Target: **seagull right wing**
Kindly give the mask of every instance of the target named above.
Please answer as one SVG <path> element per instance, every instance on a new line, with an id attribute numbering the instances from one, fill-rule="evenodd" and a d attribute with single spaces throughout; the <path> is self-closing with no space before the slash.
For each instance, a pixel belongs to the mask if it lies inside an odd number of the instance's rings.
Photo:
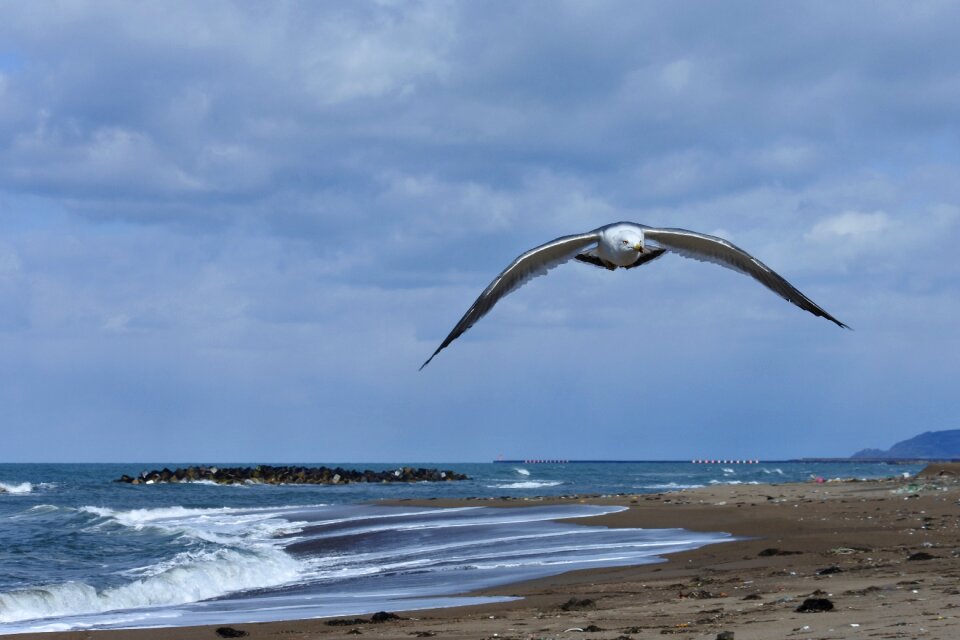
<path id="1" fill-rule="evenodd" d="M 842 328 L 849 328 L 811 300 L 782 277 L 763 263 L 735 245 L 724 239 L 683 229 L 642 227 L 644 236 L 663 248 L 689 258 L 701 261 L 712 262 L 750 276 L 786 300 L 816 316 L 822 317 L 833 322 Z"/>
<path id="2" fill-rule="evenodd" d="M 533 278 L 545 274 L 551 269 L 571 259 L 579 252 L 590 245 L 598 242 L 600 235 L 599 229 L 587 233 L 560 237 L 526 252 L 517 258 L 488 285 L 432 355 L 420 366 L 421 370 L 441 351 L 488 313 L 498 301 Z"/>

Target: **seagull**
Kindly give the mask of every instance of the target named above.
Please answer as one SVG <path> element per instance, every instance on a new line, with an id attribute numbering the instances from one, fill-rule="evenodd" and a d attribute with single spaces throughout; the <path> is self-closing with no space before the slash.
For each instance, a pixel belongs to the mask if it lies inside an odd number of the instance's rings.
<path id="1" fill-rule="evenodd" d="M 849 328 L 811 300 L 778 274 L 748 253 L 723 238 L 677 228 L 656 228 L 632 222 L 617 222 L 580 234 L 563 236 L 536 247 L 520 255 L 489 284 L 430 357 L 421 365 L 420 371 L 440 352 L 487 314 L 498 301 L 530 280 L 571 259 L 609 270 L 637 268 L 660 257 L 667 251 L 700 261 L 711 262 L 749 276 L 786 300 L 816 316 L 825 318 L 842 328 Z"/>

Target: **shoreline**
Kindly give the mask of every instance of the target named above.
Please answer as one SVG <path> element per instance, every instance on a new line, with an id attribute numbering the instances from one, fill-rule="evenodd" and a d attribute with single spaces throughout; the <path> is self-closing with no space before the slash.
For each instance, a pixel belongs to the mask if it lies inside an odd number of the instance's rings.
<path id="1" fill-rule="evenodd" d="M 547 638 L 551 637 L 652 638 L 676 633 L 685 638 L 714 638 L 722 631 L 734 631 L 738 640 L 784 637 L 813 638 L 955 638 L 960 632 L 960 537 L 958 465 L 933 465 L 915 478 L 794 484 L 724 485 L 655 494 L 504 499 L 404 500 L 380 503 L 434 507 L 467 506 L 521 507 L 548 504 L 590 503 L 628 507 L 622 511 L 575 521 L 582 526 L 669 528 L 732 533 L 737 539 L 669 555 L 664 562 L 634 566 L 585 569 L 460 595 L 465 596 L 511 596 L 520 600 L 395 613 L 405 619 L 373 624 L 329 625 L 334 618 L 229 625 L 253 640 L 362 635 L 379 638 Z M 189 627 L 12 634 L 8 638 L 60 640 L 140 640 L 218 638 L 216 625 Z M 807 597 L 829 600 L 835 609 L 817 613 L 796 612 Z"/>

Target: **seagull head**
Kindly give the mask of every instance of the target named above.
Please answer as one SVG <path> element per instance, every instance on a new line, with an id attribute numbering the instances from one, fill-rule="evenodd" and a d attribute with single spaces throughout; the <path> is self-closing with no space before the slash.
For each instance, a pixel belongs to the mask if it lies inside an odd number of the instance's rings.
<path id="1" fill-rule="evenodd" d="M 641 233 L 633 229 L 624 229 L 618 236 L 616 242 L 618 251 L 625 253 L 631 252 L 642 253 L 644 249 L 644 239 Z"/>
<path id="2" fill-rule="evenodd" d="M 634 264 L 638 258 L 645 250 L 643 229 L 637 225 L 630 223 L 619 223 L 602 228 L 597 249 L 600 258 L 619 267 L 624 267 Z"/>

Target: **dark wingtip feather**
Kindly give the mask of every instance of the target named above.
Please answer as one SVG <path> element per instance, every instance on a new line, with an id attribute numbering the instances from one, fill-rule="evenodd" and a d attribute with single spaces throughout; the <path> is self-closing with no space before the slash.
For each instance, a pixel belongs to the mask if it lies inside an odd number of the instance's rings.
<path id="1" fill-rule="evenodd" d="M 841 328 L 849 330 L 853 330 L 850 326 L 840 321 L 828 313 L 821 309 L 822 313 L 818 313 L 816 314 L 834 323 Z"/>

